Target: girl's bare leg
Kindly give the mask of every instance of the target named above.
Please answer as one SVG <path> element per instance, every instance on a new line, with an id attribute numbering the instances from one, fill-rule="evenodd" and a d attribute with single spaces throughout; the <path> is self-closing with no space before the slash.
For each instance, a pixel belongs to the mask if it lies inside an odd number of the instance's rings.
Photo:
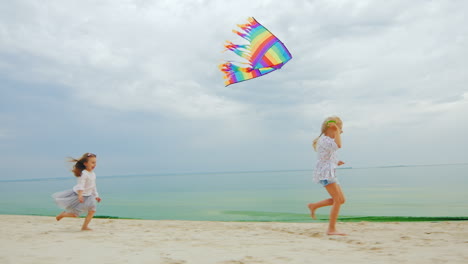
<path id="1" fill-rule="evenodd" d="M 333 183 L 326 186 L 325 187 L 329 193 L 332 197 L 333 202 L 330 214 L 329 227 L 327 231 L 328 236 L 329 235 L 346 235 L 345 233 L 341 233 L 336 230 L 336 223 L 341 205 L 345 202 L 345 199 L 342 191 L 340 186 L 335 183 Z"/>
<path id="2" fill-rule="evenodd" d="M 317 209 L 322 207 L 329 206 L 333 205 L 333 200 L 334 199 L 330 198 L 328 199 L 327 199 L 320 201 L 316 203 L 312 203 L 308 204 L 308 208 L 309 208 L 311 215 L 312 218 L 315 219 L 316 219 L 315 212 Z"/>
<path id="3" fill-rule="evenodd" d="M 93 217 L 95 213 L 95 211 L 88 211 L 88 213 L 86 217 L 81 230 L 83 231 L 86 230 L 93 230 L 89 228 L 88 225 Z"/>
<path id="4" fill-rule="evenodd" d="M 63 218 L 66 217 L 77 217 L 77 215 L 75 214 L 63 211 L 63 212 L 56 216 L 56 220 L 59 221 Z"/>

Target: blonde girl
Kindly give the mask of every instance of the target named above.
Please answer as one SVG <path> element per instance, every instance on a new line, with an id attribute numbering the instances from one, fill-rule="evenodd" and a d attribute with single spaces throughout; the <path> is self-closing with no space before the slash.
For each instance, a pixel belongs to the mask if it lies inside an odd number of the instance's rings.
<path id="1" fill-rule="evenodd" d="M 342 147 L 341 135 L 343 126 L 342 120 L 336 116 L 331 116 L 324 120 L 321 127 L 321 134 L 313 142 L 313 148 L 318 154 L 316 166 L 314 172 L 314 182 L 322 184 L 330 195 L 332 197 L 315 203 L 308 204 L 312 219 L 316 219 L 315 212 L 317 209 L 325 206 L 332 206 L 330 213 L 329 225 L 327 232 L 328 235 L 347 235 L 336 230 L 336 223 L 341 205 L 345 202 L 345 198 L 337 179 L 335 169 L 336 167 L 344 164 L 344 162 L 338 160 L 336 156 L 336 151 Z"/>
<path id="2" fill-rule="evenodd" d="M 96 210 L 96 201 L 100 203 L 101 199 L 97 191 L 96 184 L 96 176 L 94 172 L 97 162 L 97 158 L 95 154 L 89 153 L 85 153 L 80 159 L 70 159 L 70 161 L 75 163 L 72 170 L 73 174 L 77 177 L 77 183 L 73 188 L 73 189 L 60 192 L 53 194 L 52 196 L 59 207 L 66 210 L 56 216 L 56 220 L 59 221 L 65 217 L 77 217 L 83 213 L 88 213 L 85 219 L 81 230 L 91 230 L 88 225 L 93 217 Z"/>

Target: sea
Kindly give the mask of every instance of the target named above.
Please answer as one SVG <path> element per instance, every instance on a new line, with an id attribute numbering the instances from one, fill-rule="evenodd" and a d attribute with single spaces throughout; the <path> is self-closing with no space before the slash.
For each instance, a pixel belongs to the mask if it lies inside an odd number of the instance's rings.
<path id="1" fill-rule="evenodd" d="M 102 201 L 98 206 L 96 217 L 107 218 L 170 220 L 279 222 L 323 222 L 328 220 L 330 207 L 317 209 L 317 220 L 311 220 L 306 204 L 329 198 L 326 189 L 312 181 L 313 170 L 285 170 L 283 171 L 255 171 L 180 173 L 102 176 L 96 171 L 98 188 Z M 451 165 L 395 166 L 364 168 L 344 168 L 337 171 L 340 184 L 347 201 L 341 208 L 339 221 L 443 221 L 468 220 L 468 164 L 453 164 Z M 51 197 L 53 193 L 72 188 L 77 180 L 71 173 L 60 178 L 24 179 L 0 180 L 0 214 L 53 216 L 61 212 Z"/>

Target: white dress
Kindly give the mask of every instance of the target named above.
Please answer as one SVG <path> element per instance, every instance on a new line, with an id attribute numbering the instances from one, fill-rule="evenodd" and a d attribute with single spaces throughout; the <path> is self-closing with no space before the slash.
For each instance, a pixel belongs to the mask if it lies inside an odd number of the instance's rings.
<path id="1" fill-rule="evenodd" d="M 63 209 L 67 212 L 75 214 L 77 216 L 90 211 L 96 211 L 96 197 L 99 197 L 96 186 L 96 176 L 94 172 L 89 172 L 83 169 L 81 176 L 77 178 L 77 183 L 72 189 L 59 192 L 53 194 L 52 196 L 59 207 Z M 82 204 L 79 200 L 77 192 L 79 191 L 83 191 L 82 195 L 84 200 Z"/>
<path id="2" fill-rule="evenodd" d="M 339 149 L 335 141 L 331 138 L 327 136 L 322 136 L 318 139 L 317 146 L 317 153 L 318 155 L 317 159 L 317 163 L 314 172 L 313 180 L 317 183 L 321 180 L 336 180 L 336 175 L 335 170 L 338 165 L 338 160 L 335 152 Z"/>
<path id="3" fill-rule="evenodd" d="M 73 187 L 73 191 L 77 193 L 79 192 L 77 191 L 83 191 L 82 195 L 84 196 L 88 196 L 92 195 L 96 197 L 100 197 L 97 191 L 96 182 L 96 176 L 94 172 L 90 172 L 86 170 L 83 170 L 81 176 L 77 178 L 77 184 Z"/>

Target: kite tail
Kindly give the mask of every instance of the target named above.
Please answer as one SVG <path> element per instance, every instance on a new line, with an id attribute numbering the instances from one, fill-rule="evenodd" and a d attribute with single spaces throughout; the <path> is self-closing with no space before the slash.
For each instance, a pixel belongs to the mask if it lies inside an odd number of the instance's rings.
<path id="1" fill-rule="evenodd" d="M 251 42 L 253 37 L 251 33 L 253 29 L 259 26 L 261 26 L 254 18 L 250 17 L 251 18 L 248 18 L 249 23 L 245 24 L 240 24 L 236 25 L 244 32 L 241 32 L 236 30 L 232 30 L 233 32 L 234 33 L 245 39 L 250 42 Z M 237 54 L 239 56 L 248 60 L 249 61 L 251 61 L 251 46 L 252 45 L 248 44 L 243 45 L 235 44 L 227 40 L 225 46 L 226 50 L 230 50 Z"/>
<path id="2" fill-rule="evenodd" d="M 252 39 L 251 31 L 260 25 L 254 18 L 250 17 L 248 19 L 249 23 L 243 24 L 238 24 L 237 26 L 242 29 L 245 33 L 240 32 L 235 30 L 233 30 L 233 32 L 250 42 Z"/>
<path id="3" fill-rule="evenodd" d="M 219 65 L 219 68 L 224 74 L 223 78 L 225 79 L 225 85 L 227 86 L 238 81 L 238 78 L 236 77 L 236 73 L 237 75 L 250 72 L 253 70 L 252 67 L 241 67 L 234 64 L 230 62 L 226 62 L 226 63 Z"/>
<path id="4" fill-rule="evenodd" d="M 226 48 L 225 51 L 228 50 L 230 50 L 237 54 L 239 56 L 244 58 L 250 61 L 251 55 L 249 47 L 251 45 L 241 45 L 235 44 L 229 41 L 226 41 L 225 48 Z"/>

